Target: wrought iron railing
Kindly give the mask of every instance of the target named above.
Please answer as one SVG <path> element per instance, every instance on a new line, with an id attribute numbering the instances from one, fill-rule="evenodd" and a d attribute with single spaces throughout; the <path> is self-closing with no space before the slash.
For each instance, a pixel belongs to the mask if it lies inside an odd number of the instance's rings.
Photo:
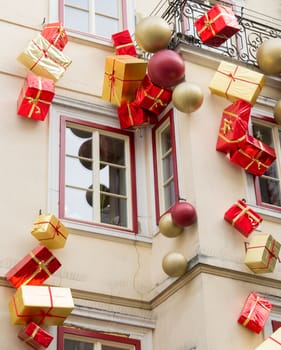
<path id="1" fill-rule="evenodd" d="M 270 38 L 281 38 L 281 24 L 279 20 L 247 8 L 236 6 L 232 8 L 240 25 L 240 31 L 229 39 L 219 47 L 211 47 L 203 44 L 198 35 L 194 24 L 195 20 L 202 16 L 206 11 L 210 9 L 212 5 L 208 4 L 202 0 L 175 0 L 169 1 L 162 0 L 155 9 L 151 15 L 160 16 L 169 23 L 173 30 L 173 35 L 170 43 L 169 48 L 174 49 L 180 44 L 193 45 L 209 51 L 241 61 L 246 64 L 257 66 L 256 53 L 259 46 L 266 40 Z M 217 1 L 226 6 L 231 6 L 223 1 Z"/>

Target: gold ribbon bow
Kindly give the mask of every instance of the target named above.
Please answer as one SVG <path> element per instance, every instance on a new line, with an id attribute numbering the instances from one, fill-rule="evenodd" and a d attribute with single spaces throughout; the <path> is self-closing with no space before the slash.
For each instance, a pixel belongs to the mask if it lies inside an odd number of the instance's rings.
<path id="1" fill-rule="evenodd" d="M 36 275 L 42 271 L 45 271 L 49 277 L 53 274 L 48 270 L 47 264 L 48 265 L 54 258 L 54 256 L 51 256 L 48 260 L 44 261 L 39 260 L 33 253 L 32 251 L 29 255 L 31 256 L 31 257 L 38 265 L 37 269 L 33 272 L 33 274 L 21 285 L 27 285 Z"/>

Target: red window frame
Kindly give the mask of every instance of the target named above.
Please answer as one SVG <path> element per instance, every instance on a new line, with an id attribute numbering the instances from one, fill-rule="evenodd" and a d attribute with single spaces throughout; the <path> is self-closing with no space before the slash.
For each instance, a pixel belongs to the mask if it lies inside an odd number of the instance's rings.
<path id="1" fill-rule="evenodd" d="M 129 232 L 136 234 L 138 229 L 137 216 L 137 203 L 136 176 L 135 157 L 134 134 L 128 131 L 116 128 L 103 125 L 93 122 L 79 120 L 75 118 L 65 116 L 61 116 L 60 121 L 60 146 L 59 169 L 59 218 L 66 219 L 75 222 L 81 222 L 85 223 L 86 221 L 79 220 L 65 217 L 64 213 L 65 201 L 64 191 L 65 185 L 65 135 L 66 123 L 69 122 L 80 125 L 83 125 L 102 130 L 111 132 L 117 134 L 121 134 L 129 137 L 130 153 L 130 160 L 131 171 L 130 182 L 132 198 L 131 199 L 132 205 L 132 209 L 131 213 L 127 213 L 128 216 L 132 214 L 132 229 L 120 226 L 114 226 L 103 224 L 105 223 L 87 222 L 93 226 L 107 227 L 111 230 L 115 230 Z"/>
<path id="2" fill-rule="evenodd" d="M 168 118 L 170 122 L 170 131 L 171 139 L 172 153 L 173 165 L 174 187 L 175 197 L 176 201 L 180 197 L 179 192 L 178 175 L 177 164 L 176 149 L 175 130 L 173 114 L 173 110 L 171 110 L 159 121 L 158 121 L 152 129 L 152 138 L 153 160 L 154 174 L 155 194 L 155 198 L 156 220 L 158 225 L 160 217 L 165 213 L 160 213 L 159 185 L 158 180 L 157 152 L 156 131 Z"/>
<path id="3" fill-rule="evenodd" d="M 95 331 L 76 328 L 63 326 L 59 326 L 58 328 L 57 337 L 57 349 L 60 350 L 66 350 L 68 349 L 64 349 L 64 342 L 65 334 L 76 335 L 81 336 L 85 338 L 94 338 L 94 339 L 111 341 L 113 342 L 123 344 L 127 344 L 135 346 L 135 350 L 141 350 L 141 341 L 137 339 L 130 338 L 123 336 L 114 335 L 106 333 L 97 332 Z"/>
<path id="4" fill-rule="evenodd" d="M 128 20 L 127 1 L 125 0 L 121 0 L 122 14 L 122 25 L 123 29 L 121 30 L 124 30 L 128 28 Z M 95 37 L 111 43 L 111 40 L 107 38 L 97 36 L 97 35 L 86 32 L 80 32 L 76 30 L 68 28 L 64 28 L 70 33 L 71 32 L 80 34 L 81 35 L 91 37 Z M 63 23 L 64 23 L 64 0 L 59 0 L 58 9 L 58 17 L 60 22 Z"/>
<path id="5" fill-rule="evenodd" d="M 273 204 L 266 203 L 262 201 L 260 184 L 259 181 L 259 177 L 253 175 L 254 188 L 256 203 L 258 206 L 266 209 L 270 209 L 275 211 L 277 212 L 281 212 L 281 207 L 277 206 Z M 277 125 L 277 124 L 273 117 L 269 117 L 257 114 L 254 114 L 251 116 L 257 120 L 268 122 L 274 125 L 274 124 Z"/>

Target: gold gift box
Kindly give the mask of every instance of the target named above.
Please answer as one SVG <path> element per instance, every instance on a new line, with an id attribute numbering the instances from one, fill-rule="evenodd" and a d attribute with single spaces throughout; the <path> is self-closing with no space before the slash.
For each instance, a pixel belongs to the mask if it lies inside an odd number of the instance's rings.
<path id="1" fill-rule="evenodd" d="M 38 34 L 29 44 L 26 48 L 16 59 L 20 62 L 36 75 L 40 76 L 57 81 L 62 77 L 66 70 L 68 66 L 72 63 L 71 59 L 64 54 L 54 46 L 49 43 L 41 34 Z"/>
<path id="2" fill-rule="evenodd" d="M 26 285 L 18 288 L 9 303 L 9 310 L 12 323 L 16 325 L 26 324 L 32 321 L 39 325 L 61 325 L 74 308 L 74 303 L 72 297 L 71 290 L 68 288 L 41 286 L 32 286 Z"/>
<path id="3" fill-rule="evenodd" d="M 222 61 L 219 66 L 210 83 L 208 87 L 212 93 L 225 97 L 231 101 L 235 101 L 238 99 L 242 99 L 252 104 L 255 104 L 256 100 L 260 93 L 262 88 L 265 83 L 265 75 L 243 67 L 224 61 Z"/>
<path id="4" fill-rule="evenodd" d="M 255 350 L 273 350 L 280 349 L 281 343 L 281 328 L 279 328 L 272 334 L 261 344 L 257 347 L 256 346 Z"/>
<path id="5" fill-rule="evenodd" d="M 132 102 L 135 98 L 137 88 L 139 87 L 146 74 L 147 62 L 141 59 L 128 55 L 115 55 L 106 57 L 104 78 L 102 92 L 102 99 L 103 99 L 115 105 L 120 106 L 122 102 Z"/>
<path id="6" fill-rule="evenodd" d="M 64 247 L 68 236 L 68 232 L 64 225 L 60 221 L 55 215 L 51 214 L 44 214 L 38 216 L 32 226 L 31 233 L 39 242 L 45 246 L 50 249 L 56 249 Z"/>
<path id="7" fill-rule="evenodd" d="M 272 235 L 268 234 L 264 234 L 258 235 L 253 236 L 251 240 L 249 245 L 247 246 L 247 250 L 244 262 L 253 272 L 258 273 L 265 273 L 274 271 L 280 250 L 281 246 L 279 242 L 274 239 Z"/>

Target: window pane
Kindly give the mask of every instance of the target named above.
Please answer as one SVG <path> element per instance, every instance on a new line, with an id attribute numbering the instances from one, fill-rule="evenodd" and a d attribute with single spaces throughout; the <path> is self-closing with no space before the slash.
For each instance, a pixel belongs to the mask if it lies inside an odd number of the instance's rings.
<path id="1" fill-rule="evenodd" d="M 272 129 L 263 125 L 253 124 L 253 136 L 262 142 L 272 147 L 274 147 L 272 135 Z"/>
<path id="2" fill-rule="evenodd" d="M 93 344 L 89 343 L 72 340 L 65 339 L 64 342 L 64 348 L 68 350 L 93 350 Z"/>
<path id="3" fill-rule="evenodd" d="M 85 9 L 89 9 L 89 0 L 66 0 L 64 1 L 66 5 L 69 5 L 79 7 Z"/>
<path id="4" fill-rule="evenodd" d="M 83 32 L 89 32 L 89 16 L 88 12 L 68 7 L 65 7 L 64 12 L 65 24 L 64 22 L 65 27 L 69 28 Z"/>
<path id="5" fill-rule="evenodd" d="M 174 184 L 174 183 L 172 180 L 166 187 L 165 185 L 164 191 L 165 209 L 166 211 L 175 201 Z"/>
<path id="6" fill-rule="evenodd" d="M 100 135 L 100 161 L 109 163 L 121 165 L 125 165 L 125 147 L 124 140 L 119 139 L 103 135 Z"/>
<path id="7" fill-rule="evenodd" d="M 102 0 L 96 0 L 95 4 L 96 12 L 97 13 L 102 14 L 106 14 L 106 15 L 118 18 L 119 16 L 119 1 L 121 0 L 112 0 L 108 1 Z"/>
<path id="8" fill-rule="evenodd" d="M 106 203 L 106 207 L 102 208 L 101 215 L 101 222 L 114 225 L 121 226 L 127 226 L 127 209 L 126 211 L 127 204 L 127 200 L 125 199 L 117 198 L 105 195 L 104 195 L 103 199 L 103 203 Z"/>
<path id="9" fill-rule="evenodd" d="M 100 36 L 106 37 L 107 38 L 111 38 L 112 33 L 115 33 L 119 31 L 119 21 L 115 19 L 104 17 L 105 16 L 96 15 L 95 18 L 95 33 Z"/>
<path id="10" fill-rule="evenodd" d="M 163 160 L 163 178 L 164 182 L 168 180 L 172 175 L 173 177 L 173 162 L 172 155 L 170 152 Z"/>
<path id="11" fill-rule="evenodd" d="M 87 202 L 86 197 L 86 190 L 75 189 L 66 187 L 65 192 L 65 213 L 66 217 L 71 218 L 89 221 L 93 221 L 93 207 Z"/>
<path id="12" fill-rule="evenodd" d="M 276 181 L 267 179 L 263 177 L 259 178 L 262 200 L 265 203 L 281 206 L 281 200 L 280 202 L 281 195 L 279 186 L 279 182 L 277 179 Z"/>
<path id="13" fill-rule="evenodd" d="M 125 169 L 118 168 L 111 166 L 107 166 L 100 170 L 100 182 L 108 192 L 116 194 L 126 195 L 126 178 Z"/>
<path id="14" fill-rule="evenodd" d="M 92 136 L 92 133 L 89 133 L 81 130 L 68 128 L 66 130 L 66 153 L 69 154 L 78 156 L 79 149 L 84 142 L 85 144 L 86 136 L 88 136 L 88 138 Z M 85 146 L 82 147 L 85 148 Z M 85 137 L 80 137 L 83 136 Z"/>
<path id="15" fill-rule="evenodd" d="M 82 187 L 86 188 L 92 183 L 93 179 L 92 172 L 84 167 L 81 163 L 79 159 L 77 158 L 66 157 L 65 181 L 67 185 Z"/>
<path id="16" fill-rule="evenodd" d="M 161 136 L 161 140 L 162 154 L 164 154 L 169 150 L 171 149 L 171 144 L 170 131 L 170 127 L 168 127 L 162 132 Z"/>

